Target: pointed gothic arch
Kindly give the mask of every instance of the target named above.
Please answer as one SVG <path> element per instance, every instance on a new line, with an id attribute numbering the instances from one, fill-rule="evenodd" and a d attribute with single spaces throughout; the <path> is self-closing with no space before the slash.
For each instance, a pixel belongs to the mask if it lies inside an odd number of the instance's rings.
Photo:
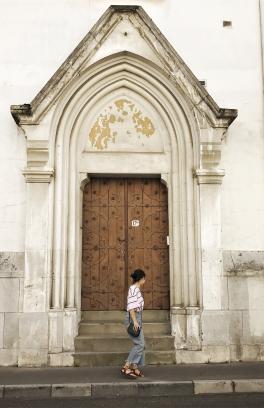
<path id="1" fill-rule="evenodd" d="M 176 290 L 172 292 L 171 305 L 176 306 L 198 306 L 197 279 L 199 268 L 196 251 L 199 245 L 194 241 L 197 202 L 193 202 L 198 184 L 193 182 L 193 170 L 199 165 L 199 136 L 197 124 L 191 115 L 191 109 L 174 89 L 168 87 L 167 78 L 153 65 L 141 57 L 125 52 L 104 59 L 82 73 L 78 79 L 72 83 L 58 103 L 50 133 L 54 142 L 52 146 L 54 150 L 52 167 L 57 171 L 54 186 L 54 219 L 61 218 L 59 225 L 54 224 L 54 255 L 53 272 L 55 276 L 55 284 L 53 290 L 52 306 L 57 308 L 66 306 L 72 308 L 79 304 L 78 300 L 80 291 L 78 285 L 80 273 L 74 278 L 71 268 L 75 265 L 79 265 L 80 243 L 79 229 L 80 225 L 79 203 L 81 199 L 80 192 L 80 173 L 85 179 L 87 173 L 102 173 L 96 165 L 88 170 L 78 168 L 82 153 L 77 146 L 84 146 L 83 138 L 88 137 L 88 132 L 92 125 L 89 115 L 99 101 L 110 95 L 111 99 L 120 89 L 124 93 L 133 92 L 146 103 L 152 104 L 157 116 L 156 122 L 162 121 L 168 135 L 163 135 L 165 151 L 159 153 L 161 158 L 165 157 L 168 165 L 166 171 L 161 168 L 149 169 L 148 173 L 161 174 L 166 180 L 170 194 L 170 231 L 177 255 L 171 251 L 171 269 L 177 271 L 176 276 L 172 276 L 172 282 L 177 280 Z M 122 174 L 122 169 L 117 165 L 114 173 Z M 65 231 L 68 224 L 68 233 L 58 235 L 58 231 Z M 65 285 L 61 285 L 61 273 L 66 281 Z M 61 290 L 61 286 L 66 288 L 66 297 Z M 85 121 L 86 132 L 81 130 Z M 184 250 L 187 240 L 190 245 Z M 65 246 L 64 251 L 61 250 L 63 241 Z M 98 161 L 102 160 L 98 152 Z M 58 255 L 55 248 L 60 248 Z M 77 286 L 77 293 L 72 289 Z M 62 263 L 66 269 L 61 268 Z"/>

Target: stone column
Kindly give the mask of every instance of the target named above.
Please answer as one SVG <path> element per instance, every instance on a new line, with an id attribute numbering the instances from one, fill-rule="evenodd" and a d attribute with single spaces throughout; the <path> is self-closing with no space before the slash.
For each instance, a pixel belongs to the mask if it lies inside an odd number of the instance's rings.
<path id="1" fill-rule="evenodd" d="M 49 274 L 48 270 L 49 254 L 48 246 L 49 204 L 49 185 L 53 172 L 53 170 L 34 167 L 29 166 L 23 173 L 27 182 L 26 197 L 25 257 L 25 275 L 24 282 L 23 313 L 20 318 L 19 325 L 19 349 L 18 364 L 21 366 L 36 366 L 47 364 L 48 342 L 48 300 Z M 42 154 L 46 152 L 40 141 L 34 143 L 34 148 L 28 146 L 28 165 L 33 154 Z"/>
<path id="2" fill-rule="evenodd" d="M 202 297 L 203 309 L 218 310 L 222 308 L 222 291 L 221 287 L 222 283 L 222 260 L 221 237 L 221 185 L 224 174 L 224 170 L 197 170 L 196 173 L 198 183 L 200 186 L 200 200 L 201 222 L 201 239 L 202 261 L 202 289 L 203 293 Z"/>

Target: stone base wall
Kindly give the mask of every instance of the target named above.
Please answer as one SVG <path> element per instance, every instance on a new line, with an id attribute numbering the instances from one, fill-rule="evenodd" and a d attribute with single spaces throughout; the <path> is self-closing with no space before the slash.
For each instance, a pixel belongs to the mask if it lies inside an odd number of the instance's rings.
<path id="1" fill-rule="evenodd" d="M 224 363 L 242 361 L 264 361 L 264 344 L 255 345 L 251 344 L 242 344 L 244 345 L 210 346 L 202 346 L 202 349 L 198 351 L 188 350 L 176 350 L 176 363 L 181 364 L 189 364 L 216 363 Z"/>
<path id="2" fill-rule="evenodd" d="M 203 310 L 201 314 L 201 342 L 202 346 L 200 351 L 177 350 L 176 353 L 177 362 L 182 363 L 195 362 L 199 363 L 206 362 L 251 361 L 260 361 L 264 360 L 264 327 L 263 323 L 264 301 L 264 251 L 223 251 L 222 255 L 223 263 L 223 273 L 219 281 L 221 289 L 221 310 Z"/>
<path id="3" fill-rule="evenodd" d="M 190 308 L 182 314 L 176 310 L 176 315 L 172 317 L 172 326 L 175 332 L 176 363 L 197 363 L 241 361 L 264 361 L 264 327 L 263 323 L 264 301 L 264 252 L 256 251 L 223 251 L 223 272 L 221 279 L 222 294 L 222 310 L 211 310 L 205 309 L 200 311 L 195 308 Z M 0 366 L 69 366 L 73 365 L 72 353 L 74 349 L 74 339 L 77 333 L 78 319 L 78 313 L 76 309 L 58 311 L 23 313 L 24 261 L 24 253 L 0 253 Z M 200 327 L 200 331 L 193 330 Z"/>
<path id="4" fill-rule="evenodd" d="M 25 256 L 23 252 L 0 252 L 0 365 L 5 366 L 18 365 L 19 333 L 19 323 L 23 308 L 24 271 Z"/>

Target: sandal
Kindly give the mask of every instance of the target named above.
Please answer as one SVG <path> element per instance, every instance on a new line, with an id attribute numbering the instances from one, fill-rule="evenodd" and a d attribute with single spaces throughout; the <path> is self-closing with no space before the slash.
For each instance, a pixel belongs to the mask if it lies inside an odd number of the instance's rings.
<path id="1" fill-rule="evenodd" d="M 126 366 L 124 366 L 121 368 L 121 372 L 127 376 L 134 378 L 138 377 L 137 376 L 134 372 L 135 371 Z"/>
<path id="2" fill-rule="evenodd" d="M 138 377 L 144 377 L 144 374 L 140 371 L 138 367 L 134 367 L 133 369 L 132 367 L 132 372 Z"/>

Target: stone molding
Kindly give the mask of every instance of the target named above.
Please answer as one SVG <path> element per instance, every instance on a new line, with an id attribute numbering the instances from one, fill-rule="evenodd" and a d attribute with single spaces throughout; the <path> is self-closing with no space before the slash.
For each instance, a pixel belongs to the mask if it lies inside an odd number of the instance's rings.
<path id="1" fill-rule="evenodd" d="M 27 167 L 21 172 L 25 177 L 26 183 L 50 183 L 54 175 L 54 170 L 48 166 L 49 158 L 49 146 L 47 140 L 42 140 L 36 139 L 38 140 L 27 139 Z"/>
<path id="2" fill-rule="evenodd" d="M 222 184 L 223 177 L 225 176 L 225 171 L 222 169 L 195 169 L 193 173 L 195 178 L 197 178 L 197 182 L 199 185 L 202 184 Z"/>
<path id="3" fill-rule="evenodd" d="M 24 170 L 23 171 L 22 173 L 25 177 L 25 179 L 27 183 L 50 183 L 52 179 L 54 176 L 54 170 L 52 169 L 44 169 L 44 170 L 37 168 L 28 168 Z"/>

